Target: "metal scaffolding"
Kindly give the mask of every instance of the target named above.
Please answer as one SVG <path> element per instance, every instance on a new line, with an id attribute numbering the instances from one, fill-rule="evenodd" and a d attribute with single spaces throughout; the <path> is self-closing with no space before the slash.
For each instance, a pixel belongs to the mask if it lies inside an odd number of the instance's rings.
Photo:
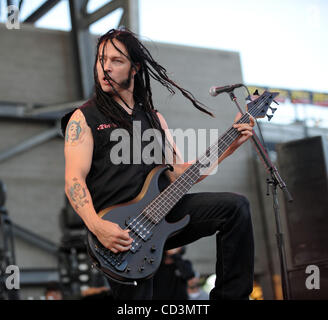
<path id="1" fill-rule="evenodd" d="M 115 0 L 109 1 L 101 7 L 93 12 L 89 13 L 87 9 L 90 0 L 69 0 L 69 6 L 71 27 L 72 49 L 75 56 L 76 65 L 75 67 L 77 80 L 79 88 L 79 95 L 81 99 L 87 99 L 91 96 L 93 87 L 93 59 L 95 55 L 94 49 L 89 28 L 92 24 L 120 9 L 123 11 L 119 22 L 116 27 L 125 27 L 138 34 L 139 32 L 139 5 L 138 0 Z M 26 18 L 20 23 L 25 23 L 34 24 L 60 3 L 63 0 L 47 0 Z M 13 5 L 21 9 L 24 4 L 24 0 L 17 1 L 13 0 L 7 0 L 7 6 Z"/>
<path id="2" fill-rule="evenodd" d="M 90 33 L 89 28 L 92 24 L 120 9 L 122 13 L 120 20 L 116 28 L 121 27 L 125 27 L 136 33 L 139 33 L 139 23 L 138 0 L 115 0 L 109 1 L 101 7 L 93 12 L 88 12 L 89 0 L 69 0 L 69 17 L 71 24 L 70 37 L 71 35 L 71 49 L 74 55 L 75 67 L 75 75 L 78 86 L 78 101 L 75 101 L 53 105 L 40 105 L 17 102 L 0 102 L 0 118 L 5 119 L 21 121 L 36 121 L 49 123 L 51 126 L 43 132 L 18 144 L 0 152 L 0 163 L 7 161 L 13 157 L 34 147 L 61 135 L 60 126 L 60 119 L 62 115 L 71 110 L 73 105 L 81 105 L 83 101 L 91 97 L 93 90 L 93 67 L 95 52 L 95 46 Z M 59 255 L 59 246 L 31 231 L 11 222 L 11 230 L 12 234 L 49 253 Z M 58 282 L 60 277 L 57 269 L 32 269 L 22 271 L 22 285 L 33 285 L 44 284 L 48 282 Z M 34 24 L 57 6 L 62 0 L 46 0 L 35 10 L 28 15 L 20 24 Z M 9 10 L 9 6 L 15 6 L 20 12 L 26 2 L 23 0 L 7 0 L 5 3 Z M 11 15 L 8 9 L 7 18 Z"/>

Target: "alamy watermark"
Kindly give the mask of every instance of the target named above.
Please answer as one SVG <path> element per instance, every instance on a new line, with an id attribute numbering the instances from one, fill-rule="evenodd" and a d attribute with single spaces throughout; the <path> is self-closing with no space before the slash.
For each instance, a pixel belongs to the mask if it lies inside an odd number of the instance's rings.
<path id="1" fill-rule="evenodd" d="M 146 164 L 163 164 L 162 156 L 164 151 L 166 164 L 181 164 L 198 159 L 200 175 L 211 175 L 216 173 L 217 169 L 216 164 L 219 156 L 229 147 L 229 143 L 222 140 L 220 146 L 217 144 L 219 140 L 219 134 L 218 129 L 190 129 L 182 130 L 181 128 L 173 130 L 168 129 L 164 130 L 166 136 L 171 136 L 173 140 L 169 142 L 165 138 L 164 149 L 161 133 L 159 130 L 152 128 L 147 129 L 142 132 L 140 121 L 133 121 L 132 130 L 133 132 L 132 137 L 126 129 L 116 128 L 109 132 L 108 137 L 105 131 L 112 127 L 110 124 L 103 124 L 96 129 L 105 133 L 98 133 L 113 143 L 110 149 L 110 158 L 112 163 L 117 165 L 122 164 L 141 164 L 142 162 Z M 73 127 L 72 124 L 66 135 L 66 140 L 73 143 L 79 139 L 79 133 L 78 126 Z M 179 157 L 175 158 L 172 151 L 172 144 L 178 145 L 179 151 Z M 204 150 L 205 145 L 210 147 Z M 209 144 L 207 142 L 209 137 Z"/>
<path id="2" fill-rule="evenodd" d="M 11 290 L 16 289 L 16 290 L 20 289 L 20 271 L 18 266 L 16 265 L 10 265 L 6 267 L 3 277 L 5 278 L 5 286 L 7 290 Z"/>
<path id="3" fill-rule="evenodd" d="M 19 9 L 18 7 L 14 5 L 11 5 L 7 7 L 7 18 L 6 25 L 7 29 L 20 29 L 19 13 Z"/>
<path id="4" fill-rule="evenodd" d="M 306 268 L 305 273 L 310 275 L 306 278 L 305 285 L 308 290 L 319 289 L 320 289 L 320 271 L 318 266 L 314 265 L 308 265 Z"/>

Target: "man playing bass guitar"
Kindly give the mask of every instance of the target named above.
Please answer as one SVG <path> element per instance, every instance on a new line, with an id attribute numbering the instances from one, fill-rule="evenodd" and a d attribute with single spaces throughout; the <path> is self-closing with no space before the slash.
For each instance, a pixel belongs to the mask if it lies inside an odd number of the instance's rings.
<path id="1" fill-rule="evenodd" d="M 131 143 L 135 140 L 133 123 L 138 121 L 141 133 L 150 128 L 157 129 L 170 146 L 172 153 L 172 170 L 166 170 L 160 180 L 161 190 L 178 178 L 192 164 L 183 162 L 182 157 L 176 147 L 165 120 L 161 114 L 154 108 L 150 83 L 150 77 L 174 93 L 177 89 L 200 111 L 212 115 L 190 92 L 182 88 L 168 77 L 165 69 L 155 61 L 149 52 L 133 33 L 127 30 L 117 30 L 113 29 L 99 38 L 94 68 L 95 92 L 92 98 L 82 106 L 65 115 L 62 119 L 62 129 L 65 134 L 65 191 L 70 203 L 83 220 L 86 226 L 102 245 L 113 253 L 123 253 L 131 249 L 133 241 L 130 228 L 124 229 L 116 223 L 101 218 L 98 213 L 105 208 L 129 201 L 137 196 L 142 188 L 147 176 L 159 163 L 148 163 L 143 157 L 136 162 L 133 146 L 128 143 L 128 149 L 133 152 L 121 162 L 116 161 L 114 156 L 118 139 L 113 139 L 115 129 L 123 129 Z M 167 216 L 167 221 L 176 221 L 190 214 L 190 221 L 182 230 L 168 239 L 165 244 L 165 250 L 183 246 L 199 239 L 216 233 L 217 245 L 216 279 L 215 286 L 210 294 L 210 299 L 247 299 L 252 291 L 253 281 L 254 255 L 253 233 L 249 203 L 244 196 L 226 192 L 186 193 L 176 204 Z M 138 282 L 137 287 L 109 280 L 115 299 L 152 299 L 152 277 Z M 241 133 L 221 156 L 210 167 L 207 174 L 218 164 L 252 136 L 254 121 L 251 117 L 250 123 L 234 124 L 235 128 Z M 141 155 L 147 144 L 141 141 Z M 197 182 L 205 178 L 205 174 L 200 176 Z M 242 115 L 237 114 L 235 123 Z"/>

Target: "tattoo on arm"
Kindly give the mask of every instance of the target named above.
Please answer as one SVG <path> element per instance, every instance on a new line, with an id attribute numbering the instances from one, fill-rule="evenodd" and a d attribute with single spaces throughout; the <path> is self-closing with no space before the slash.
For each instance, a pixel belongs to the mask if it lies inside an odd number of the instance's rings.
<path id="1" fill-rule="evenodd" d="M 73 185 L 69 187 L 69 193 L 71 198 L 75 205 L 75 209 L 77 210 L 82 207 L 86 204 L 90 203 L 89 202 L 86 198 L 87 198 L 87 194 L 85 190 L 79 182 L 77 178 L 73 178 Z"/>
<path id="2" fill-rule="evenodd" d="M 73 146 L 77 145 L 78 144 L 83 141 L 82 139 L 84 130 L 83 119 L 81 115 L 77 114 L 74 118 L 75 119 L 70 120 L 67 125 L 65 137 L 65 141 L 68 145 Z"/>

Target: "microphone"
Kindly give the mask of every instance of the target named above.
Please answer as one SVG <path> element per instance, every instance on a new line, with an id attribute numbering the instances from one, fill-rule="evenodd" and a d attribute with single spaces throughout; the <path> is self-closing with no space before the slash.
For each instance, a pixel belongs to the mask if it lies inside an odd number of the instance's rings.
<path id="1" fill-rule="evenodd" d="M 228 92 L 227 93 L 232 91 L 236 88 L 238 88 L 244 86 L 243 84 L 236 84 L 232 85 L 229 85 L 221 87 L 216 87 L 214 86 L 209 89 L 209 94 L 212 96 L 216 96 L 221 93 L 226 92 Z"/>

